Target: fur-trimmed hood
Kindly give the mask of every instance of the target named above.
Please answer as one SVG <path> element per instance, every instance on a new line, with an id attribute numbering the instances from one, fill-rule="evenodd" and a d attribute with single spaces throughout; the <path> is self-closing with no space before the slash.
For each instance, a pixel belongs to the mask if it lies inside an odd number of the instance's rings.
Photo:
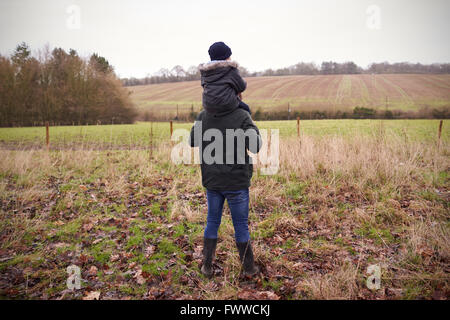
<path id="1" fill-rule="evenodd" d="M 239 66 L 239 65 L 236 61 L 230 60 L 214 60 L 209 62 L 201 64 L 198 67 L 199 71 L 207 71 L 212 70 L 223 67 L 232 67 L 237 69 Z"/>
<path id="2" fill-rule="evenodd" d="M 232 111 L 238 107 L 239 103 L 238 93 L 243 92 L 246 88 L 246 83 L 239 73 L 237 62 L 230 60 L 216 60 L 200 65 L 199 68 L 201 75 L 201 84 L 203 88 L 203 93 L 202 97 L 203 106 L 207 112 L 218 115 L 222 115 L 231 111 Z"/>

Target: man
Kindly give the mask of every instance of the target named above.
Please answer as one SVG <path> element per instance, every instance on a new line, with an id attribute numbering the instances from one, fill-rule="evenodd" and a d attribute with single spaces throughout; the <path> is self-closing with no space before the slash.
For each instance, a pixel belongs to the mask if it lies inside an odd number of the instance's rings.
<path id="1" fill-rule="evenodd" d="M 203 262 L 201 272 L 209 278 L 213 275 L 212 263 L 217 243 L 218 230 L 221 222 L 224 201 L 227 200 L 231 212 L 235 235 L 235 239 L 245 276 L 252 276 L 258 273 L 259 269 L 255 265 L 248 227 L 249 199 L 249 189 L 253 168 L 248 152 L 256 153 L 260 150 L 262 142 L 258 129 L 251 119 L 250 113 L 240 107 L 237 99 L 237 103 L 222 103 L 215 108 L 213 104 L 209 104 L 207 109 L 200 112 L 191 130 L 190 143 L 192 147 L 199 147 L 201 163 L 202 183 L 206 189 L 208 209 L 207 224 L 204 234 Z M 213 83 L 228 84 L 227 77 L 235 71 L 235 67 L 221 62 L 213 64 L 209 64 L 207 68 L 200 68 L 203 83 Z M 212 61 L 218 61 L 217 56 L 221 57 L 220 61 L 226 60 L 232 52 L 226 45 L 214 43 L 210 48 L 209 52 Z M 223 91 L 213 84 L 211 88 L 219 90 L 206 90 L 204 85 L 203 100 L 207 99 L 212 100 L 223 101 Z M 219 97 L 213 97 L 215 91 Z M 245 83 L 240 85 L 245 88 Z"/>

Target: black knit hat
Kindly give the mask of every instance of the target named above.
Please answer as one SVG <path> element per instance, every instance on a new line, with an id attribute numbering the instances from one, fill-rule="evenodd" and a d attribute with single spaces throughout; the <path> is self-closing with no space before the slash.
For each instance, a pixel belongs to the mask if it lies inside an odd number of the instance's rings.
<path id="1" fill-rule="evenodd" d="M 211 45 L 208 51 L 208 52 L 210 56 L 211 60 L 225 60 L 231 56 L 232 52 L 230 48 L 223 42 L 215 42 L 215 43 Z"/>

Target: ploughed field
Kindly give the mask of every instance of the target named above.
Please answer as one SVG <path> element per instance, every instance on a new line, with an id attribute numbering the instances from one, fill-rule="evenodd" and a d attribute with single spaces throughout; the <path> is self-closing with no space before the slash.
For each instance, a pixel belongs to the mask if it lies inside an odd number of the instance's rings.
<path id="1" fill-rule="evenodd" d="M 300 122 L 300 137 L 297 137 L 296 121 L 257 122 L 261 129 L 279 129 L 279 170 L 273 175 L 262 175 L 262 165 L 256 163 L 250 191 L 250 229 L 256 260 L 263 272 L 254 279 L 242 279 L 230 214 L 226 205 L 219 233 L 213 280 L 205 279 L 200 273 L 203 229 L 206 221 L 206 200 L 198 165 L 171 162 L 170 124 L 142 122 L 130 125 L 50 127 L 50 151 L 45 148 L 45 127 L 0 128 L 0 298 L 13 299 L 291 299 L 448 299 L 450 295 L 450 243 L 449 210 L 450 192 L 449 129 L 444 121 L 441 141 L 437 140 L 439 120 L 312 120 Z M 67 268 L 72 265 L 80 267 L 81 288 L 72 291 L 67 288 Z M 381 269 L 380 289 L 367 288 L 368 268 L 374 265 Z M 174 129 L 190 129 L 191 123 L 174 123 Z"/>
<path id="2" fill-rule="evenodd" d="M 336 75 L 257 77 L 246 78 L 249 87 L 243 94 L 244 101 L 248 102 L 252 110 L 268 111 L 273 110 L 287 110 L 289 102 L 292 111 L 338 110 L 343 111 L 352 110 L 355 106 L 379 109 L 416 111 L 423 108 L 435 108 L 450 107 L 450 75 L 410 74 L 360 74 L 356 75 Z M 202 89 L 199 81 L 157 84 L 129 87 L 132 92 L 131 97 L 140 110 L 159 115 L 172 116 L 176 114 L 177 104 L 180 112 L 190 111 L 193 105 L 194 111 L 200 111 Z"/>

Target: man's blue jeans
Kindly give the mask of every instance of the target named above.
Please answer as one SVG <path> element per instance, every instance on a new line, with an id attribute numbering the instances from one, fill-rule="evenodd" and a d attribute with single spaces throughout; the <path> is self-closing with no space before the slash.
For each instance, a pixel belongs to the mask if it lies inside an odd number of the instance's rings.
<path id="1" fill-rule="evenodd" d="M 225 198 L 227 200 L 231 213 L 235 234 L 235 238 L 237 242 L 245 242 L 249 241 L 250 237 L 248 229 L 249 199 L 249 188 L 241 190 L 233 191 L 223 191 L 207 190 L 207 202 L 208 206 L 207 225 L 205 229 L 204 236 L 206 238 L 217 239 L 218 231 L 221 221 Z"/>

